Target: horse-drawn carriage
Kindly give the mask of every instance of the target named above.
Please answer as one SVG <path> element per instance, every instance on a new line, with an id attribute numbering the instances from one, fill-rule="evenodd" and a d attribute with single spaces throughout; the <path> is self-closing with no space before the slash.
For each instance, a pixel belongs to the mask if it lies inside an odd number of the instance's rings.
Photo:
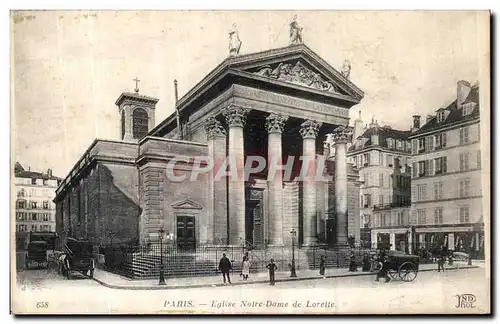
<path id="1" fill-rule="evenodd" d="M 414 280 L 417 276 L 419 268 L 419 256 L 413 255 L 409 255 L 402 252 L 394 251 L 386 251 L 386 268 L 388 276 L 392 279 L 396 279 L 399 278 L 404 281 L 409 282 Z M 382 265 L 381 263 L 377 261 L 377 268 L 371 270 L 378 271 Z"/>

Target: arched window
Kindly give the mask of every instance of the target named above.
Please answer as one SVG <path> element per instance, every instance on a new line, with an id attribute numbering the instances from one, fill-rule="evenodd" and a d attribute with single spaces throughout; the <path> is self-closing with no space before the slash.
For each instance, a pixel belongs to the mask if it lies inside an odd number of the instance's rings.
<path id="1" fill-rule="evenodd" d="M 133 138 L 135 139 L 139 139 L 143 137 L 147 134 L 148 130 L 148 114 L 145 109 L 139 108 L 138 108 L 133 111 L 133 117 L 132 115 L 133 123 Z"/>
<path id="2" fill-rule="evenodd" d="M 121 139 L 123 139 L 125 134 L 125 112 L 123 109 L 121 116 Z"/>

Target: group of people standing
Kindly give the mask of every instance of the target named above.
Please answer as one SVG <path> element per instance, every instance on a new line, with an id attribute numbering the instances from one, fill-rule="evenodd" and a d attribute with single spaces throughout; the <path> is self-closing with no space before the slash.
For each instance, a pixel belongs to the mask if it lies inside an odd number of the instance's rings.
<path id="1" fill-rule="evenodd" d="M 231 284 L 230 276 L 230 272 L 232 269 L 232 263 L 227 257 L 225 253 L 223 253 L 223 257 L 220 260 L 218 269 L 222 272 L 223 277 L 223 281 L 226 285 L 226 277 L 228 283 Z M 248 280 L 250 273 L 250 269 L 251 265 L 249 257 L 248 252 L 245 252 L 242 261 L 242 265 L 240 275 L 244 281 Z M 277 267 L 272 258 L 266 267 L 269 272 L 269 279 L 270 285 L 275 285 L 275 274 Z"/>

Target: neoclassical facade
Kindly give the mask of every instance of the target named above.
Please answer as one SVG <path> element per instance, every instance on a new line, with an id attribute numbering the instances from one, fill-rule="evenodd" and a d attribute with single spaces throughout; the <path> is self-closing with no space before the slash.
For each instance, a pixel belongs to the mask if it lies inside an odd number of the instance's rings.
<path id="1" fill-rule="evenodd" d="M 252 245 L 256 247 L 290 245 L 292 228 L 297 232 L 299 245 L 310 246 L 322 243 L 345 245 L 349 234 L 359 239 L 359 183 L 357 174 L 347 162 L 346 145 L 350 140 L 349 109 L 360 102 L 364 95 L 352 82 L 302 43 L 286 47 L 252 54 L 230 56 L 207 75 L 176 103 L 176 112 L 154 127 L 154 111 L 157 100 L 138 93 L 123 93 L 116 102 L 122 117 L 122 133 L 120 141 L 96 140 L 78 162 L 57 191 L 58 230 L 68 235 L 89 237 L 103 244 L 115 242 L 137 242 L 144 244 L 158 241 L 159 229 L 164 229 L 167 242 L 184 248 L 199 245 Z"/>

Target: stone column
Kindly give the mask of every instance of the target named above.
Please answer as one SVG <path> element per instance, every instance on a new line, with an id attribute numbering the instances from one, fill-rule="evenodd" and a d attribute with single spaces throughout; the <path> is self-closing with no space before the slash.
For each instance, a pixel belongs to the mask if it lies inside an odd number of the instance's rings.
<path id="1" fill-rule="evenodd" d="M 283 180 L 282 182 L 283 172 L 280 167 L 283 163 L 282 158 L 282 133 L 286 123 L 287 117 L 273 113 L 272 112 L 266 119 L 265 127 L 268 132 L 268 170 L 269 174 L 268 179 L 269 209 L 269 218 L 268 222 L 269 226 L 269 245 L 283 245 Z"/>
<path id="2" fill-rule="evenodd" d="M 230 245 L 239 245 L 243 243 L 245 239 L 245 195 L 244 172 L 244 127 L 246 120 L 247 109 L 231 104 L 223 109 L 222 112 L 229 127 L 229 137 L 228 158 L 232 161 L 230 167 L 234 166 L 236 170 L 232 170 L 230 178 L 228 182 L 229 198 L 229 236 L 228 240 Z"/>
<path id="3" fill-rule="evenodd" d="M 408 238 L 407 237 L 408 245 L 408 250 L 409 254 L 412 254 L 413 252 L 413 237 L 411 229 L 407 234 Z"/>
<path id="4" fill-rule="evenodd" d="M 397 235 L 393 232 L 391 232 L 390 234 L 389 232 L 390 238 L 390 250 L 396 250 L 396 242 L 395 235 Z"/>
<path id="5" fill-rule="evenodd" d="M 303 163 L 301 172 L 304 177 L 302 178 L 303 184 L 302 188 L 303 194 L 303 245 L 315 245 L 317 242 L 317 227 L 316 184 L 316 179 L 315 175 L 316 169 L 316 146 L 315 144 L 319 129 L 319 124 L 315 121 L 307 120 L 301 124 L 300 134 L 303 139 Z"/>
<path id="6" fill-rule="evenodd" d="M 334 177 L 335 193 L 335 211 L 337 223 L 337 245 L 347 245 L 347 211 L 347 199 L 348 195 L 347 176 L 347 166 L 346 147 L 351 135 L 350 131 L 345 126 L 338 126 L 332 134 L 332 137 L 335 143 L 335 173 Z"/>
<path id="7" fill-rule="evenodd" d="M 455 246 L 454 233 L 449 233 L 448 236 L 448 248 L 453 251 L 454 249 L 455 251 Z"/>
<path id="8" fill-rule="evenodd" d="M 227 132 L 219 121 L 215 117 L 211 117 L 206 120 L 204 127 L 207 135 L 208 154 L 213 160 L 213 167 L 208 174 L 209 180 L 208 210 L 207 214 L 208 218 L 208 226 L 207 231 L 209 234 L 208 239 L 208 243 L 213 244 L 228 244 L 227 237 L 227 187 L 226 178 L 224 177 L 215 181 L 214 178 L 216 173 L 223 164 L 226 158 L 226 141 Z"/>

